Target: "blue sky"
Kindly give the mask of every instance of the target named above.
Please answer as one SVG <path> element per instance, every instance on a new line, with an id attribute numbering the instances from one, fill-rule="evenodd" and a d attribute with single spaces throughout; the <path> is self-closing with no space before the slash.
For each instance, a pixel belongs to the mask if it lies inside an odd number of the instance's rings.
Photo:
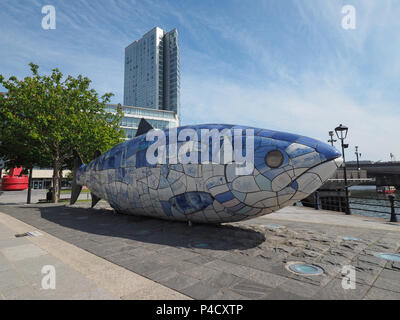
<path id="1" fill-rule="evenodd" d="M 165 1 L 148 0 L 132 1 L 104 0 L 100 1 L 2 0 L 0 15 L 0 73 L 7 77 L 14 75 L 22 78 L 29 73 L 28 63 L 32 61 L 40 66 L 40 71 L 47 73 L 56 66 L 66 75 L 82 74 L 92 79 L 94 88 L 100 93 L 114 92 L 113 103 L 123 103 L 123 72 L 124 48 L 152 28 L 158 26 L 168 31 L 173 28 L 178 28 L 181 54 L 181 124 L 216 123 L 232 123 L 298 133 L 326 141 L 330 130 L 342 123 L 349 126 L 347 159 L 355 159 L 354 146 L 358 145 L 363 159 L 388 160 L 390 151 L 400 160 L 400 36 L 400 2 L 387 0 L 323 0 L 294 1 L 290 0 L 185 0 Z M 56 8 L 56 30 L 45 30 L 41 28 L 42 6 L 51 4 Z M 344 30 L 341 25 L 343 16 L 341 12 L 343 5 L 353 5 L 356 10 L 356 30 Z"/>

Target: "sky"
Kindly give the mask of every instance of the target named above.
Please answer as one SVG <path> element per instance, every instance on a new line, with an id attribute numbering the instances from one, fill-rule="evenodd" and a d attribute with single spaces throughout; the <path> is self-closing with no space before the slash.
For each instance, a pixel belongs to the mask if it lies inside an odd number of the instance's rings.
<path id="1" fill-rule="evenodd" d="M 124 48 L 157 25 L 167 31 L 177 27 L 179 34 L 181 73 L 181 124 L 220 123 L 245 125 L 300 134 L 325 141 L 329 138 L 328 132 L 340 124 L 348 126 L 346 160 L 355 160 L 355 145 L 359 146 L 362 160 L 389 161 L 391 152 L 400 161 L 400 1 L 396 0 L 213 0 L 123 0 L 70 1 L 34 0 L 0 0 L 2 8 L 0 12 L 0 73 L 7 78 L 13 75 L 22 78 L 30 74 L 29 61 L 38 64 L 42 73 L 50 73 L 53 68 L 59 68 L 64 75 L 83 75 L 92 79 L 92 86 L 99 94 L 114 92 L 113 103 L 123 103 Z M 42 8 L 46 5 L 53 5 L 56 11 L 56 29 L 42 29 Z M 355 8 L 355 29 L 344 29 L 341 22 L 348 14 L 341 11 L 346 4 Z"/>

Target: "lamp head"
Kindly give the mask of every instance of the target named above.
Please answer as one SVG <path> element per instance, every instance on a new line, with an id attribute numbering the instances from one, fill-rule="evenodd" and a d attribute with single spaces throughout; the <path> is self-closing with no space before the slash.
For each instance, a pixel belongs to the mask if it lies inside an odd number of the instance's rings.
<path id="1" fill-rule="evenodd" d="M 341 123 L 339 126 L 335 128 L 335 130 L 336 134 L 339 139 L 343 140 L 347 137 L 348 127 L 344 126 Z"/>

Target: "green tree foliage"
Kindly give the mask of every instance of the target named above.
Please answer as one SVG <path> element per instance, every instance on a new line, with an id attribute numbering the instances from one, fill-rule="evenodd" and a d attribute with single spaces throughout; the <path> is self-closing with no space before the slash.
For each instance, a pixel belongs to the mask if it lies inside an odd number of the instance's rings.
<path id="1" fill-rule="evenodd" d="M 13 76 L 6 80 L 0 74 L 0 84 L 8 91 L 6 96 L 0 96 L 0 120 L 2 124 L 0 131 L 0 153 L 7 159 L 11 160 L 10 165 L 22 165 L 28 168 L 35 166 L 53 167 L 53 201 L 58 203 L 60 174 L 60 169 L 67 167 L 71 168 L 73 151 L 77 149 L 85 163 L 92 161 L 96 150 L 103 152 L 122 141 L 123 131 L 119 126 L 122 115 L 121 110 L 114 114 L 105 111 L 105 103 L 110 101 L 111 93 L 107 93 L 100 97 L 94 89 L 90 89 L 91 80 L 80 75 L 76 78 L 69 76 L 63 79 L 63 74 L 57 69 L 53 69 L 51 75 L 40 75 L 36 64 L 30 63 L 32 75 L 20 80 Z"/>

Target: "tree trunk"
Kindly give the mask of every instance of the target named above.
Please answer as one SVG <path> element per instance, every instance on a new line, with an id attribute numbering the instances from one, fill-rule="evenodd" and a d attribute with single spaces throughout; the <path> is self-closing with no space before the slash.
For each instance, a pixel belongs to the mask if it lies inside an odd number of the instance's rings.
<path id="1" fill-rule="evenodd" d="M 58 195 L 58 199 L 60 199 L 61 192 L 62 180 L 63 179 L 62 172 L 64 170 L 60 169 L 59 172 L 59 184 Z"/>
<path id="2" fill-rule="evenodd" d="M 52 202 L 54 203 L 58 203 L 59 197 L 59 165 L 58 156 L 56 156 L 53 162 L 53 184 L 52 197 L 53 195 Z"/>
<path id="3" fill-rule="evenodd" d="M 28 185 L 27 202 L 27 204 L 30 204 L 31 202 L 31 198 L 32 182 L 33 168 L 29 168 L 29 172 Z"/>

